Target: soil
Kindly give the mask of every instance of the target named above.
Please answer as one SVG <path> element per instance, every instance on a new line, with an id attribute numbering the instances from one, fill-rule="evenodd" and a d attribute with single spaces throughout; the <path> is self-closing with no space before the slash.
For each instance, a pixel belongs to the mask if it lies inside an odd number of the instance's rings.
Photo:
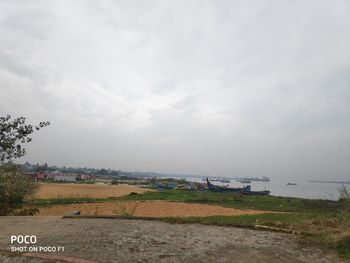
<path id="1" fill-rule="evenodd" d="M 68 214 L 74 211 L 81 211 L 81 215 L 130 215 L 146 217 L 181 217 L 200 216 L 229 215 L 236 215 L 257 214 L 266 213 L 270 211 L 264 211 L 229 208 L 214 205 L 200 204 L 192 204 L 176 202 L 162 201 L 119 201 L 117 202 L 95 203 L 69 204 L 70 205 L 55 205 L 53 206 L 40 208 L 39 216 L 60 216 Z"/>
<path id="2" fill-rule="evenodd" d="M 147 191 L 155 191 L 147 188 L 142 188 L 134 186 L 128 185 L 118 185 L 96 184 L 79 184 L 69 183 L 65 184 L 61 183 L 40 183 L 39 190 L 32 198 L 37 199 L 67 198 L 99 198 L 116 197 L 130 194 L 132 192 L 139 193 L 143 193 Z"/>

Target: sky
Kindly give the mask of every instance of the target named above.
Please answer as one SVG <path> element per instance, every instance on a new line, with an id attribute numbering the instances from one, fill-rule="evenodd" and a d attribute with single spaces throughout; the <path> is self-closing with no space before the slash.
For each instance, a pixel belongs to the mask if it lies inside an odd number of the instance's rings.
<path id="1" fill-rule="evenodd" d="M 0 0 L 0 115 L 25 116 L 29 122 L 50 121 L 51 125 L 33 135 L 33 141 L 27 145 L 28 154 L 19 162 L 45 163 L 59 165 L 119 169 L 129 171 L 147 171 L 229 177 L 256 176 L 284 179 L 295 178 L 348 180 L 350 176 L 350 6 L 349 0 L 325 1 L 280 0 L 232 1 L 181 0 L 175 1 L 140 0 L 136 1 L 49 0 L 27 1 Z"/>

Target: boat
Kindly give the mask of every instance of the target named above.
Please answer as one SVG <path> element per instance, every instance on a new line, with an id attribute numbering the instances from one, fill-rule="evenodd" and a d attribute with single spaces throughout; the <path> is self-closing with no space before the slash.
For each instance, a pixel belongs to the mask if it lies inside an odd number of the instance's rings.
<path id="1" fill-rule="evenodd" d="M 246 191 L 250 191 L 250 186 L 248 186 L 241 188 L 234 188 L 222 186 L 218 186 L 211 184 L 208 178 L 205 180 L 207 181 L 207 185 L 209 190 L 215 192 L 241 192 L 245 190 Z"/>
<path id="2" fill-rule="evenodd" d="M 236 178 L 235 177 L 236 181 L 247 180 L 251 181 L 264 182 L 268 182 L 271 180 L 268 177 L 264 176 L 263 177 L 259 178 L 261 177 L 248 177 L 240 178 Z"/>
<path id="3" fill-rule="evenodd" d="M 157 182 L 156 186 L 158 190 L 167 189 L 175 189 L 177 186 L 177 184 L 173 183 L 167 183 Z"/>
<path id="4" fill-rule="evenodd" d="M 269 195 L 270 193 L 271 192 L 267 190 L 263 191 L 251 191 L 251 187 L 250 185 L 240 188 L 234 188 L 222 186 L 213 185 L 212 182 L 211 184 L 208 178 L 206 179 L 207 183 L 208 189 L 213 192 L 229 192 L 245 194 L 250 195 Z"/>
<path id="5" fill-rule="evenodd" d="M 239 181 L 242 183 L 250 184 L 252 182 L 250 180 L 244 179 Z"/>
<path id="6" fill-rule="evenodd" d="M 223 179 L 219 181 L 222 183 L 230 183 L 231 181 L 227 179 Z"/>
<path id="7" fill-rule="evenodd" d="M 245 191 L 241 192 L 241 194 L 250 195 L 258 195 L 265 196 L 270 194 L 270 191 L 268 190 L 264 190 L 260 191 Z"/>
<path id="8" fill-rule="evenodd" d="M 289 186 L 287 185 L 293 185 L 294 186 L 298 184 L 296 183 L 291 183 L 289 182 L 285 185 Z"/>
<path id="9" fill-rule="evenodd" d="M 211 179 L 209 180 L 211 181 L 221 181 L 218 179 L 213 178 Z M 202 178 L 202 181 L 207 181 L 207 178 Z"/>

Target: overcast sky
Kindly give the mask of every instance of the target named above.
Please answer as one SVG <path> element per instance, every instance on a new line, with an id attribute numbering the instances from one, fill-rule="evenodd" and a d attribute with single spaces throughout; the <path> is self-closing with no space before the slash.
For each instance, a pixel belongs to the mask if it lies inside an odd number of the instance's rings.
<path id="1" fill-rule="evenodd" d="M 28 149 L 28 155 L 20 160 L 53 165 L 82 166 L 119 169 L 133 171 L 152 171 L 224 176 L 268 176 L 272 178 L 350 179 L 350 1 L 291 1 L 206 1 L 202 0 L 164 1 L 75 1 L 24 1 L 0 0 L 0 113 L 27 117 L 30 122 L 49 120 L 53 125 L 36 133 Z"/>

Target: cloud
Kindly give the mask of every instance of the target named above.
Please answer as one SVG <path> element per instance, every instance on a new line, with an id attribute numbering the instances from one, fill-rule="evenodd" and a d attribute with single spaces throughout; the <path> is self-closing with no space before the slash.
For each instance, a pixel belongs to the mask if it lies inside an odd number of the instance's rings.
<path id="1" fill-rule="evenodd" d="M 29 160 L 76 165 L 83 163 L 88 166 L 109 167 L 133 170 L 155 170 L 225 175 L 231 174 L 233 170 L 244 175 L 269 175 L 282 176 L 289 166 L 294 166 L 288 174 L 332 176 L 331 172 L 324 172 L 327 161 L 331 159 L 334 175 L 346 177 L 350 167 L 343 157 L 348 153 L 350 104 L 349 82 L 350 56 L 350 4 L 346 1 L 338 1 L 336 6 L 322 0 L 314 3 L 267 1 L 193 1 L 166 2 L 160 1 L 102 1 L 41 1 L 22 4 L 6 1 L 0 2 L 0 110 L 4 113 L 27 116 L 32 121 L 49 120 L 54 124 L 32 142 Z"/>

